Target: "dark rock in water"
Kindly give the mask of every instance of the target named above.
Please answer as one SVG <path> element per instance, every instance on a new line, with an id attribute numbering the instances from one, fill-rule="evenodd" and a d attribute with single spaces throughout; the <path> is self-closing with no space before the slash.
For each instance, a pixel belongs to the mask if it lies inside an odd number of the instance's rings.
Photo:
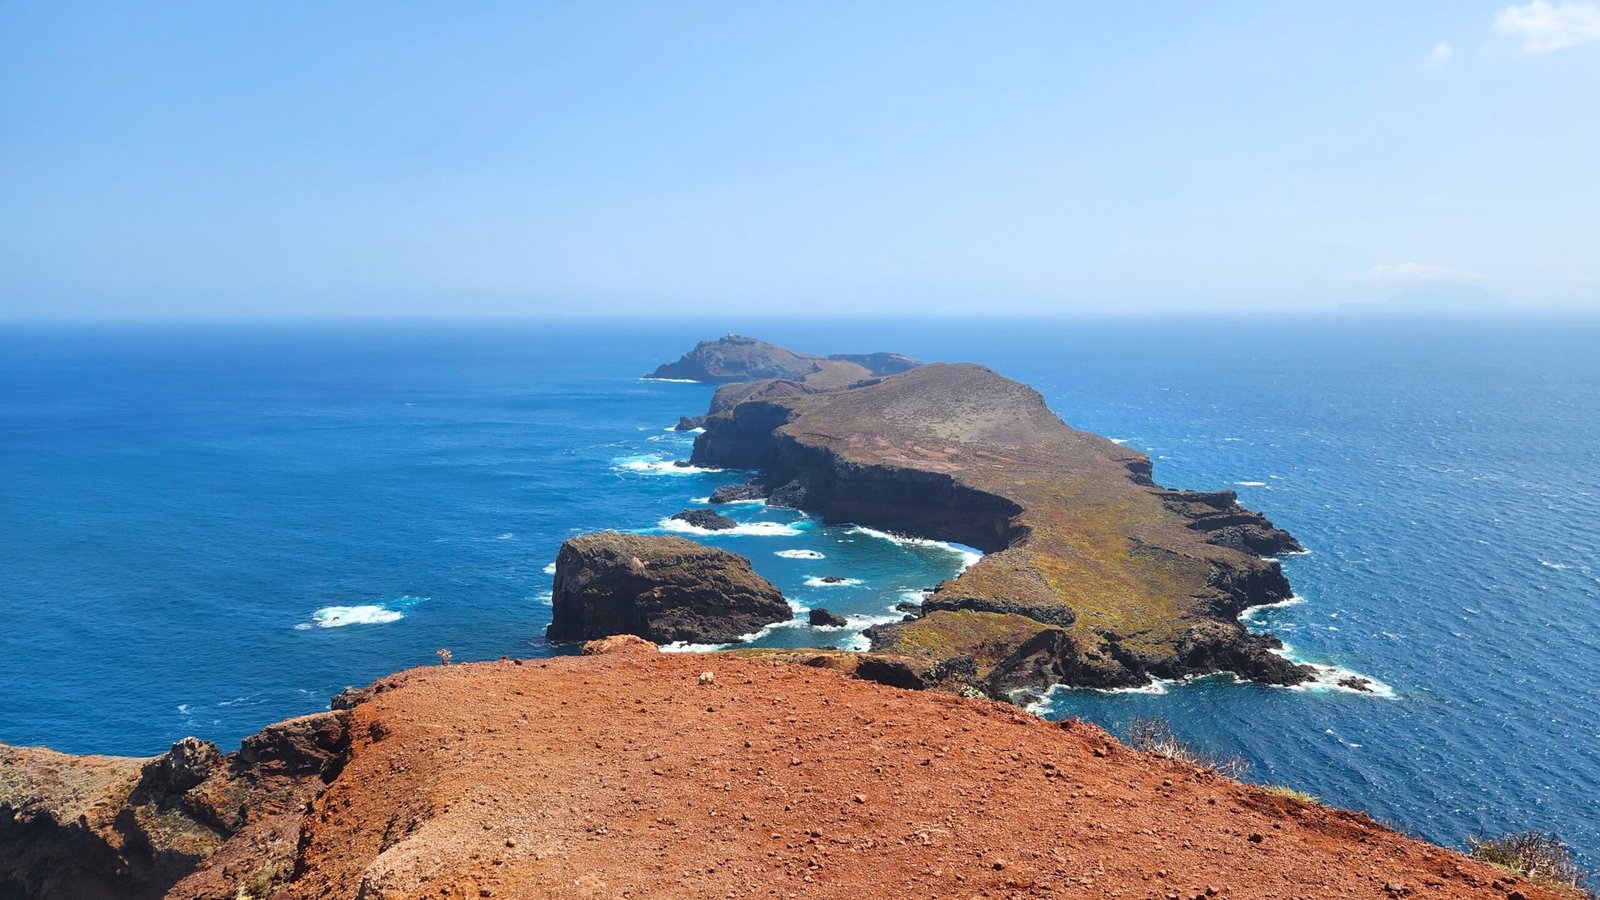
<path id="1" fill-rule="evenodd" d="M 697 429 L 703 427 L 704 417 L 698 417 L 680 416 L 679 420 L 674 430 L 680 432 L 692 431 Z"/>
<path id="2" fill-rule="evenodd" d="M 909 613 L 919 613 L 923 610 L 921 604 L 906 601 L 902 601 L 895 604 L 893 608 L 897 611 Z"/>
<path id="3" fill-rule="evenodd" d="M 804 484 L 798 480 L 790 480 L 772 491 L 766 496 L 766 501 L 769 506 L 801 509 L 805 506 L 807 495 L 807 490 Z"/>
<path id="4" fill-rule="evenodd" d="M 843 583 L 847 580 L 843 577 L 830 575 L 821 577 L 818 580 L 826 584 L 839 584 Z"/>
<path id="5" fill-rule="evenodd" d="M 736 520 L 709 509 L 687 509 L 670 516 L 671 519 L 685 522 L 695 527 L 714 531 L 731 529 L 737 526 Z"/>
<path id="6" fill-rule="evenodd" d="M 1309 667 L 1294 663 L 1273 651 L 1281 649 L 1282 643 L 1277 637 L 1252 633 L 1232 621 L 1201 621 L 1190 627 L 1177 641 L 1173 657 L 1161 660 L 1150 668 L 1161 677 L 1174 678 L 1220 671 L 1228 671 L 1257 682 L 1279 685 L 1293 685 L 1304 681 L 1314 673 Z"/>
<path id="7" fill-rule="evenodd" d="M 726 485 L 718 488 L 710 494 L 709 503 L 720 504 L 742 501 L 763 499 L 766 495 L 765 489 L 758 480 L 752 480 L 745 483 L 733 485 Z"/>
<path id="8" fill-rule="evenodd" d="M 688 460 L 676 460 L 672 462 L 674 467 L 683 468 L 693 468 L 693 463 Z"/>
<path id="9" fill-rule="evenodd" d="M 826 357 L 803 353 L 754 339 L 731 334 L 714 341 L 702 342 L 676 362 L 659 366 L 648 378 L 680 378 L 713 383 L 725 383 L 779 379 L 798 381 L 820 374 L 838 385 L 906 370 L 919 364 L 914 360 L 893 353 L 880 353 Z"/>
<path id="10" fill-rule="evenodd" d="M 842 627 L 848 624 L 844 617 L 833 613 L 824 608 L 816 608 L 809 611 L 809 624 L 814 627 Z"/>
<path id="11" fill-rule="evenodd" d="M 727 643 L 770 624 L 792 618 L 793 613 L 776 587 L 755 573 L 746 558 L 672 536 L 647 536 L 602 531 L 573 538 L 563 544 L 557 556 L 552 601 L 554 618 L 546 633 L 549 641 L 591 640 L 617 634 L 633 634 L 654 642 Z"/>
<path id="12" fill-rule="evenodd" d="M 1337 684 L 1348 689 L 1365 692 L 1371 692 L 1374 690 L 1373 683 L 1368 679 L 1357 676 L 1349 676 L 1338 680 Z"/>

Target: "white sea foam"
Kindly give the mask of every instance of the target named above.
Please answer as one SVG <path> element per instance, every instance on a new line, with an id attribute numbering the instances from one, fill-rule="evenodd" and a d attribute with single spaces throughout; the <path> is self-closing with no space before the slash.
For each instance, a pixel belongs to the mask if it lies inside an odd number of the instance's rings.
<path id="1" fill-rule="evenodd" d="M 816 560 L 824 558 L 824 554 L 818 551 L 805 549 L 790 549 L 775 551 L 776 556 L 789 559 L 799 559 Z"/>
<path id="2" fill-rule="evenodd" d="M 706 653 L 713 652 L 724 649 L 732 645 L 724 644 L 698 644 L 680 641 L 660 645 L 658 649 L 663 652 L 681 653 L 685 652 Z"/>
<path id="3" fill-rule="evenodd" d="M 498 535 L 496 539 L 502 541 L 511 540 L 515 538 L 515 533 L 503 533 Z"/>
<path id="4" fill-rule="evenodd" d="M 1570 565 L 1562 563 L 1541 559 L 1537 561 L 1543 566 L 1556 570 L 1566 570 L 1570 568 Z"/>
<path id="5" fill-rule="evenodd" d="M 1316 663 L 1294 658 L 1291 645 L 1285 644 L 1282 648 L 1272 651 L 1297 664 L 1310 666 L 1315 672 L 1313 679 L 1299 684 L 1284 686 L 1290 690 L 1305 692 L 1337 692 L 1377 697 L 1383 699 L 1394 699 L 1397 695 L 1392 687 L 1376 679 L 1341 666 Z M 1362 685 L 1357 688 L 1340 682 L 1354 681 Z"/>
<path id="6" fill-rule="evenodd" d="M 859 579 L 851 578 L 847 578 L 831 581 L 826 580 L 822 577 L 813 576 L 807 578 L 804 583 L 808 586 L 821 588 L 834 587 L 855 586 L 864 583 Z"/>
<path id="7" fill-rule="evenodd" d="M 940 549 L 958 555 L 962 558 L 961 570 L 964 570 L 975 564 L 982 558 L 983 554 L 973 548 L 951 542 L 898 535 L 862 526 L 852 526 L 847 533 L 864 535 L 886 540 L 903 546 L 926 547 Z"/>
<path id="8" fill-rule="evenodd" d="M 900 601 L 921 605 L 933 592 L 928 589 L 904 589 L 899 592 Z"/>
<path id="9" fill-rule="evenodd" d="M 313 625 L 322 628 L 332 628 L 363 624 L 386 624 L 405 618 L 403 613 L 378 604 L 348 606 L 331 606 L 318 609 L 312 615 Z"/>
<path id="10" fill-rule="evenodd" d="M 697 384 L 702 382 L 696 379 L 674 378 L 647 376 L 641 376 L 640 381 L 651 381 L 667 383 L 680 383 Z"/>
<path id="11" fill-rule="evenodd" d="M 805 627 L 809 623 L 802 617 L 810 609 L 791 600 L 789 605 L 796 615 L 790 619 L 770 624 L 754 632 L 742 636 L 735 641 L 717 644 L 691 643 L 683 640 L 660 645 L 658 649 L 663 652 L 686 652 L 707 653 L 746 645 L 769 636 L 775 630 L 789 628 Z"/>
<path id="12" fill-rule="evenodd" d="M 1306 602 L 1304 598 L 1297 596 L 1292 596 L 1285 600 L 1273 603 L 1253 606 L 1241 612 L 1238 617 L 1239 622 L 1246 624 L 1259 624 L 1259 618 L 1261 614 L 1269 610 L 1281 609 L 1299 605 Z"/>
<path id="13" fill-rule="evenodd" d="M 1253 487 L 1266 487 L 1268 483 L 1261 481 L 1237 481 L 1233 483 L 1238 486 Z"/>
<path id="14" fill-rule="evenodd" d="M 680 429 L 674 425 L 662 429 L 664 432 L 687 435 L 703 433 L 705 430 L 702 426 L 690 429 Z"/>
<path id="15" fill-rule="evenodd" d="M 678 465 L 676 461 L 650 457 L 627 457 L 614 460 L 615 468 L 643 475 L 662 476 L 685 476 L 723 472 L 720 468 L 700 467 L 689 465 Z"/>
<path id="16" fill-rule="evenodd" d="M 528 598 L 543 605 L 549 606 L 553 604 L 553 592 L 547 590 L 535 594 Z"/>
<path id="17" fill-rule="evenodd" d="M 1119 445 L 1126 445 L 1130 439 L 1122 438 L 1107 438 L 1113 443 Z"/>
<path id="18" fill-rule="evenodd" d="M 896 612 L 877 615 L 846 615 L 847 626 L 839 630 L 853 632 L 847 640 L 841 645 L 841 649 L 857 652 L 865 652 L 871 650 L 871 639 L 863 632 L 874 625 L 895 623 L 903 620 L 904 614 Z"/>
<path id="19" fill-rule="evenodd" d="M 803 534 L 804 530 L 799 525 L 776 522 L 759 522 L 741 523 L 731 528 L 723 529 L 710 529 L 697 526 L 685 521 L 668 517 L 660 520 L 657 524 L 663 530 L 686 534 L 705 535 L 731 535 L 773 537 L 796 536 Z"/>
<path id="20" fill-rule="evenodd" d="M 552 562 L 544 566 L 542 570 L 544 574 L 553 575 L 556 571 L 556 562 Z"/>

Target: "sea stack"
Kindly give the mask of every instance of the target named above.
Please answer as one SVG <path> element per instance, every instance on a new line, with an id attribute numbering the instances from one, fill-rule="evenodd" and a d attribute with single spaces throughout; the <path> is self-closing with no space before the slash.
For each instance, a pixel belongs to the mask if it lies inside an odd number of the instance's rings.
<path id="1" fill-rule="evenodd" d="M 729 643 L 773 623 L 789 620 L 794 614 L 778 589 L 754 572 L 747 558 L 676 537 L 636 535 L 607 531 L 583 535 L 564 542 L 557 556 L 552 601 L 554 615 L 546 637 L 552 641 L 592 640 L 619 634 L 632 634 L 653 642 Z"/>

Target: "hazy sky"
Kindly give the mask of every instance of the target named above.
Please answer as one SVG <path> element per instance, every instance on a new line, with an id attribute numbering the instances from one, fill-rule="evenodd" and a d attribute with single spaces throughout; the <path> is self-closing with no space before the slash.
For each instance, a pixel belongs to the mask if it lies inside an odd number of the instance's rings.
<path id="1" fill-rule="evenodd" d="M 1380 299 L 1418 284 L 1471 284 L 1523 305 L 1600 308 L 1600 3 L 1586 2 L 1103 3 L 436 3 L 0 3 L 0 316 L 545 315 L 637 311 L 880 312 L 1301 309 Z"/>

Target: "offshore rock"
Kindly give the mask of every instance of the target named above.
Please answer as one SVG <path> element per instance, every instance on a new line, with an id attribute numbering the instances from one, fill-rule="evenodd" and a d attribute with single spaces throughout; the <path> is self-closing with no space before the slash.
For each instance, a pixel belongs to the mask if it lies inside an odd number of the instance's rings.
<path id="1" fill-rule="evenodd" d="M 845 627 L 848 623 L 846 619 L 824 608 L 815 608 L 809 611 L 808 618 L 809 624 L 814 627 Z"/>
<path id="2" fill-rule="evenodd" d="M 671 519 L 681 521 L 698 528 L 715 531 L 734 529 L 738 524 L 736 520 L 710 509 L 687 509 L 670 516 Z"/>
<path id="3" fill-rule="evenodd" d="M 702 342 L 676 362 L 660 366 L 648 377 L 682 379 L 724 384 L 779 379 L 798 382 L 820 376 L 822 380 L 840 385 L 853 381 L 905 371 L 918 365 L 917 361 L 894 353 L 843 354 L 827 357 L 799 352 L 751 338 L 729 334 L 715 341 Z"/>
<path id="4" fill-rule="evenodd" d="M 766 490 L 757 479 L 740 484 L 721 486 L 713 491 L 709 498 L 709 502 L 716 504 L 721 504 L 763 499 L 766 495 Z"/>
<path id="5" fill-rule="evenodd" d="M 557 556 L 552 601 L 554 617 L 546 636 L 551 641 L 592 640 L 618 634 L 632 634 L 653 642 L 727 643 L 794 615 L 777 588 L 755 573 L 746 558 L 672 536 L 645 536 L 606 531 L 579 536 L 564 543 Z"/>

